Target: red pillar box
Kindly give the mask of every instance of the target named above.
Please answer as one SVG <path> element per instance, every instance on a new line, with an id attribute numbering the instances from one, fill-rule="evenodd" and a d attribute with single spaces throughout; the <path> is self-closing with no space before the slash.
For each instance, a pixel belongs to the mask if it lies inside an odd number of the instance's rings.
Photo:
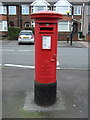
<path id="1" fill-rule="evenodd" d="M 58 20 L 62 18 L 62 15 L 58 13 L 51 11 L 42 11 L 40 12 L 31 14 L 30 17 L 35 20 L 35 84 L 34 99 L 36 104 L 46 106 L 46 105 L 50 105 L 54 103 L 55 103 L 56 99 L 56 90 L 57 86 L 56 75 L 56 65 L 57 53 L 57 49 L 58 31 Z"/>

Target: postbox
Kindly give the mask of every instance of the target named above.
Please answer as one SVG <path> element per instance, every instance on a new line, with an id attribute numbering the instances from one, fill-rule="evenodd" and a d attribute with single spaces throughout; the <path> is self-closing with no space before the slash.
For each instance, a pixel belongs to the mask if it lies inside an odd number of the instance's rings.
<path id="1" fill-rule="evenodd" d="M 56 99 L 57 84 L 56 75 L 56 69 L 57 53 L 57 49 L 58 31 L 58 20 L 61 19 L 62 19 L 62 15 L 58 13 L 51 11 L 43 11 L 35 13 L 34 13 L 30 15 L 31 19 L 34 19 L 35 21 L 35 71 L 34 94 L 34 100 L 36 104 L 46 106 L 46 105 L 50 105 L 54 103 L 55 103 Z"/>

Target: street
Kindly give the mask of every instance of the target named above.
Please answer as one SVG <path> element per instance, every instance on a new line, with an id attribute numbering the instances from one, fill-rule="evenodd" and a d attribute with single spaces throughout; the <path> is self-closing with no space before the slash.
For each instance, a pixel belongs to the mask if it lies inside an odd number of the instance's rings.
<path id="1" fill-rule="evenodd" d="M 68 47 L 60 46 L 59 47 L 60 43 L 58 43 L 58 58 L 60 70 L 57 70 L 57 102 L 53 105 L 49 107 L 40 107 L 36 105 L 35 104 L 33 100 L 34 82 L 34 45 L 22 45 L 18 46 L 17 41 L 4 41 L 2 44 L 2 48 L 0 48 L 0 53 L 2 50 L 2 65 L 1 63 L 2 69 L 2 114 L 3 118 L 88 118 L 88 48 L 83 46 L 78 47 Z"/>
<path id="2" fill-rule="evenodd" d="M 34 45 L 19 45 L 18 46 L 17 41 L 12 41 L 14 42 L 5 43 L 7 42 L 3 43 L 1 44 L 3 44 L 2 49 L 2 50 L 0 49 L 2 52 L 2 57 L 3 65 L 8 64 L 19 65 L 34 66 Z M 84 47 L 79 48 L 73 47 L 58 47 L 58 60 L 60 64 L 60 68 L 64 69 L 66 68 L 70 69 L 68 68 L 79 69 L 88 69 L 88 48 Z"/>

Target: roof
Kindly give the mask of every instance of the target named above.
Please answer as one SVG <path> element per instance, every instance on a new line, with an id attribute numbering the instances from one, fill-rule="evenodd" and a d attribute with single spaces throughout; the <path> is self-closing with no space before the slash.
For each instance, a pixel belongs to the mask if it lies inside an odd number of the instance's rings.
<path id="1" fill-rule="evenodd" d="M 40 6 L 45 5 L 50 6 L 49 2 L 48 2 L 45 0 L 34 0 L 36 1 L 32 2 L 31 6 Z"/>
<path id="2" fill-rule="evenodd" d="M 0 0 L 0 2 L 7 3 L 31 3 L 35 1 L 36 0 Z M 68 0 L 69 2 L 74 3 L 81 3 L 85 2 L 85 3 L 90 1 L 90 0 Z M 58 2 L 58 0 L 45 0 L 50 3 L 54 3 Z"/>
<path id="3" fill-rule="evenodd" d="M 69 1 L 65 0 L 60 0 L 53 5 L 55 6 L 72 6 L 72 5 Z"/>

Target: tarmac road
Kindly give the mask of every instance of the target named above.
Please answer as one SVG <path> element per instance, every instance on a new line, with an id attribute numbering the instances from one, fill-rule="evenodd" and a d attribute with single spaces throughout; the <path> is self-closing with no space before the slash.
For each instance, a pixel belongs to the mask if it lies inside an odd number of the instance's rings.
<path id="1" fill-rule="evenodd" d="M 65 68 L 69 69 L 67 68 L 82 69 L 86 69 L 87 71 L 88 67 L 88 48 L 87 48 L 80 44 L 75 43 L 74 42 L 72 47 L 68 46 L 68 45 L 65 41 L 64 43 L 60 42 L 58 44 L 58 60 L 60 64 L 60 68 L 65 69 Z M 30 65 L 34 66 L 35 62 L 34 64 L 34 45 L 20 45 L 20 47 L 17 43 L 17 41 L 7 41 L 3 42 L 2 50 L 0 47 L 0 51 L 2 51 L 2 61 L 3 65 L 5 64 L 22 65 L 30 66 Z"/>

